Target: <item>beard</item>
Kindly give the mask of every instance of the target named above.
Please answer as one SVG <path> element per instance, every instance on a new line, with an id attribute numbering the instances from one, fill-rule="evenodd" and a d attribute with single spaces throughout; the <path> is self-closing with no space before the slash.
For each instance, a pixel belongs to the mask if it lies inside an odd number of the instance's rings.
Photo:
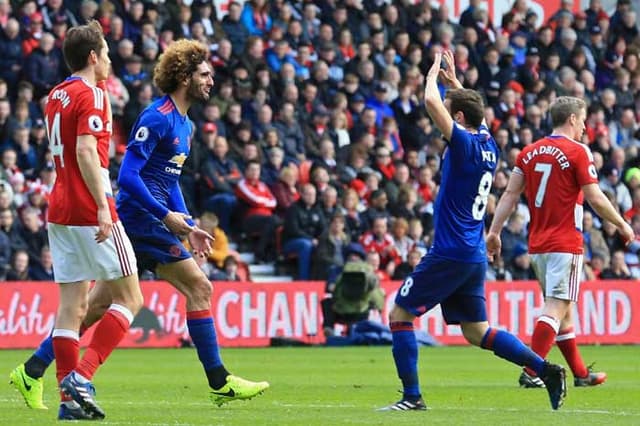
<path id="1" fill-rule="evenodd" d="M 187 92 L 187 96 L 190 101 L 206 101 L 209 99 L 209 95 L 204 92 L 193 80 L 191 80 L 188 87 Z"/>

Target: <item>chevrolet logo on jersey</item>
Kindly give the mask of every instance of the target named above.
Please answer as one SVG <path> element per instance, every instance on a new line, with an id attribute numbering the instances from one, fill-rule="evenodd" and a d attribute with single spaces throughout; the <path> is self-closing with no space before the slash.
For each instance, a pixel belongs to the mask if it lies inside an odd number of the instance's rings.
<path id="1" fill-rule="evenodd" d="M 187 156 L 185 153 L 181 153 L 177 155 L 174 155 L 170 160 L 169 158 L 168 162 L 176 165 L 176 167 L 168 167 L 170 166 L 165 167 L 165 171 L 168 173 L 179 175 L 181 174 L 181 169 L 183 165 L 187 158 Z"/>

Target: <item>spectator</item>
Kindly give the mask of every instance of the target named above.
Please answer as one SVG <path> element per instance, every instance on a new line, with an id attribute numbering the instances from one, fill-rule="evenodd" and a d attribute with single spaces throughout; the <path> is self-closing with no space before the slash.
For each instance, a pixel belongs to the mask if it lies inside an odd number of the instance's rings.
<path id="1" fill-rule="evenodd" d="M 409 225 L 407 220 L 403 218 L 396 218 L 391 225 L 391 233 L 393 240 L 395 250 L 401 262 L 406 262 L 409 254 L 413 248 L 414 244 L 410 237 L 408 235 Z"/>
<path id="2" fill-rule="evenodd" d="M 146 71 L 144 71 L 142 66 L 143 60 L 139 55 L 133 54 L 125 60 L 125 66 L 122 75 L 122 80 L 129 92 L 136 92 L 138 89 L 144 82 L 149 80 L 149 76 Z"/>
<path id="3" fill-rule="evenodd" d="M 602 173 L 602 177 L 599 184 L 601 189 L 604 191 L 608 191 L 614 195 L 614 201 L 620 210 L 624 212 L 630 209 L 632 205 L 632 199 L 628 188 L 624 184 L 620 177 L 621 170 L 620 170 L 613 165 L 608 165 L 603 168 Z"/>
<path id="4" fill-rule="evenodd" d="M 46 230 L 45 230 L 37 209 L 29 207 L 24 209 L 21 213 L 21 217 L 23 226 L 20 231 L 21 238 L 26 244 L 27 253 L 32 266 L 39 262 L 41 253 L 44 246 L 48 245 L 48 239 Z"/>
<path id="5" fill-rule="evenodd" d="M 64 17 L 69 23 L 71 27 L 79 25 L 73 13 L 66 8 L 63 0 L 47 0 L 45 5 L 42 9 L 42 16 L 44 23 L 45 29 L 50 30 L 53 24 L 57 19 L 59 17 Z"/>
<path id="6" fill-rule="evenodd" d="M 312 253 L 318 245 L 318 240 L 324 231 L 325 225 L 324 216 L 321 210 L 316 204 L 316 190 L 314 186 L 310 184 L 306 184 L 302 187 L 300 200 L 294 203 L 286 212 L 285 221 L 286 225 L 282 234 L 283 242 L 282 251 L 284 255 L 296 254 L 298 261 L 298 279 L 303 280 L 307 280 L 310 278 Z"/>
<path id="7" fill-rule="evenodd" d="M 267 161 L 263 168 L 262 179 L 270 188 L 278 181 L 280 173 L 287 165 L 285 158 L 283 149 L 278 146 L 272 146 L 267 153 Z"/>
<path id="8" fill-rule="evenodd" d="M 242 6 L 236 1 L 229 2 L 228 14 L 222 19 L 222 28 L 227 36 L 232 45 L 233 56 L 240 57 L 245 48 L 245 43 L 249 35 L 249 31 L 245 25 L 241 21 Z"/>
<path id="9" fill-rule="evenodd" d="M 320 146 L 320 142 L 325 136 L 330 137 L 328 128 L 329 114 L 327 109 L 324 105 L 320 104 L 314 107 L 311 116 L 311 122 L 306 125 L 304 131 L 304 138 L 305 156 L 313 160 L 317 159 L 321 157 Z"/>
<path id="10" fill-rule="evenodd" d="M 235 193 L 235 187 L 242 176 L 236 162 L 228 156 L 229 147 L 226 138 L 218 136 L 208 145 L 209 151 L 202 165 L 201 171 L 202 195 L 207 199 L 204 203 L 204 210 L 215 213 L 220 219 L 220 227 L 227 233 L 231 233 L 231 219 L 237 203 L 237 199 Z M 206 123 L 203 128 L 204 134 L 209 134 L 213 133 L 215 123 Z"/>
<path id="11" fill-rule="evenodd" d="M 362 220 L 363 220 L 365 229 L 370 229 L 373 227 L 373 223 L 376 218 L 381 217 L 388 220 L 392 217 L 387 209 L 388 199 L 385 191 L 380 189 L 375 189 L 371 194 L 369 198 L 369 207 L 362 215 Z"/>
<path id="12" fill-rule="evenodd" d="M 28 252 L 25 250 L 18 250 L 13 253 L 11 264 L 6 276 L 6 281 L 29 281 L 33 279 L 30 274 L 29 267 L 30 261 Z"/>
<path id="13" fill-rule="evenodd" d="M 273 124 L 280 136 L 286 156 L 297 161 L 301 161 L 305 159 L 305 151 L 304 136 L 302 128 L 297 118 L 294 105 L 290 102 L 284 102 L 279 111 L 278 118 Z"/>
<path id="14" fill-rule="evenodd" d="M 379 268 L 385 271 L 388 276 L 392 276 L 396 266 L 400 263 L 401 259 L 399 254 L 395 247 L 393 236 L 388 231 L 388 220 L 384 217 L 377 217 L 373 220 L 371 230 L 364 233 L 359 241 L 367 253 L 376 252 L 379 256 Z"/>
<path id="15" fill-rule="evenodd" d="M 219 221 L 217 216 L 213 213 L 209 212 L 204 212 L 200 218 L 200 227 L 211 234 L 214 238 L 208 258 L 208 260 L 214 264 L 218 268 L 223 268 L 223 263 L 227 256 L 232 255 L 229 248 L 228 238 L 224 230 L 219 227 Z"/>
<path id="16" fill-rule="evenodd" d="M 624 259 L 624 250 L 617 250 L 612 253 L 611 258 L 611 263 L 610 267 L 606 268 L 602 271 L 600 275 L 600 279 L 605 280 L 626 280 L 633 279 L 627 266 Z"/>
<path id="17" fill-rule="evenodd" d="M 43 35 L 43 22 L 42 13 L 35 11 L 29 15 L 28 22 L 28 27 L 24 35 L 22 43 L 22 50 L 25 57 L 30 55 L 39 45 L 39 41 Z"/>
<path id="18" fill-rule="evenodd" d="M 20 35 L 20 29 L 18 21 L 14 18 L 10 18 L 0 32 L 0 52 L 2 52 L 0 59 L 0 76 L 8 85 L 12 94 L 17 86 L 23 67 L 23 60 L 22 41 Z"/>
<path id="19" fill-rule="evenodd" d="M 49 247 L 45 245 L 42 248 L 40 255 L 40 261 L 34 264 L 29 270 L 30 279 L 37 281 L 48 281 L 52 282 L 55 281 L 54 276 L 52 256 Z"/>
<path id="20" fill-rule="evenodd" d="M 280 218 L 284 218 L 286 212 L 292 204 L 299 200 L 300 196 L 296 186 L 298 179 L 298 170 L 294 165 L 289 165 L 280 171 L 279 179 L 271 188 L 272 191 L 277 201 L 277 205 L 276 212 Z"/>
<path id="21" fill-rule="evenodd" d="M 34 85 L 34 96 L 39 99 L 47 94 L 56 84 L 62 80 L 64 74 L 66 74 L 65 67 L 59 51 L 55 47 L 55 39 L 50 33 L 44 33 L 40 39 L 38 46 L 29 56 L 26 61 L 25 72 L 29 80 Z"/>
<path id="22" fill-rule="evenodd" d="M 0 280 L 4 280 L 7 272 L 8 266 L 10 263 L 12 251 L 12 242 L 9 237 L 4 231 L 1 227 L 2 223 L 4 220 L 2 217 L 7 213 L 3 212 L 0 212 Z M 6 212 L 9 214 L 11 212 Z"/>
<path id="23" fill-rule="evenodd" d="M 602 232 L 594 227 L 593 214 L 588 210 L 583 211 L 583 228 L 582 230 L 584 242 L 584 259 L 586 263 L 590 262 L 594 253 L 598 253 L 603 259 L 604 264 L 609 264 L 610 255 L 608 247 L 604 239 Z"/>
<path id="24" fill-rule="evenodd" d="M 344 265 L 347 248 L 351 240 L 349 236 L 345 231 L 345 217 L 341 212 L 337 212 L 327 221 L 328 225 L 319 239 L 315 254 L 313 258 L 312 267 L 312 275 L 313 279 L 327 281 L 328 285 L 332 287 Z"/>
<path id="25" fill-rule="evenodd" d="M 422 252 L 418 248 L 414 248 L 407 254 L 407 259 L 398 265 L 391 279 L 402 281 L 411 274 L 417 265 L 419 264 L 422 257 Z"/>
<path id="26" fill-rule="evenodd" d="M 403 162 L 399 160 L 395 160 L 393 166 L 394 169 L 392 177 L 383 184 L 383 188 L 387 195 L 388 199 L 392 206 L 396 205 L 402 187 L 410 187 L 410 174 L 408 166 Z"/>
<path id="27" fill-rule="evenodd" d="M 511 274 L 513 280 L 535 280 L 536 278 L 532 268 L 527 246 L 521 242 L 517 243 L 512 252 L 512 256 L 507 268 Z"/>
<path id="28" fill-rule="evenodd" d="M 515 255 L 516 248 L 520 243 L 520 249 L 527 244 L 527 238 L 524 232 L 524 219 L 522 215 L 516 211 L 517 212 L 512 213 L 507 222 L 507 226 L 502 230 L 501 234 L 502 246 L 501 257 L 503 257 L 507 265 L 512 261 Z"/>
<path id="29" fill-rule="evenodd" d="M 272 20 L 269 14 L 269 6 L 267 0 L 250 0 L 245 3 L 240 17 L 240 21 L 247 30 L 251 36 L 255 36 L 262 37 L 268 34 L 272 26 Z"/>
<path id="30" fill-rule="evenodd" d="M 237 282 L 240 281 L 244 281 L 239 274 L 239 266 L 238 262 L 234 256 L 227 256 L 224 260 L 222 269 L 215 272 L 212 279 L 218 281 L 233 281 Z"/>
<path id="31" fill-rule="evenodd" d="M 338 193 L 335 187 L 330 185 L 321 193 L 321 198 L 319 202 L 319 207 L 323 215 L 324 220 L 325 224 L 329 223 L 331 218 L 339 211 L 339 208 L 337 202 Z"/>
<path id="32" fill-rule="evenodd" d="M 257 242 L 254 248 L 254 253 L 258 261 L 265 261 L 274 260 L 275 248 L 274 244 L 276 229 L 280 224 L 280 220 L 274 213 L 277 203 L 275 198 L 265 183 L 260 181 L 261 166 L 258 160 L 249 160 L 244 171 L 244 176 L 238 183 L 235 189 L 236 196 L 242 203 L 244 212 L 242 216 L 243 230 L 248 236 L 257 236 Z"/>

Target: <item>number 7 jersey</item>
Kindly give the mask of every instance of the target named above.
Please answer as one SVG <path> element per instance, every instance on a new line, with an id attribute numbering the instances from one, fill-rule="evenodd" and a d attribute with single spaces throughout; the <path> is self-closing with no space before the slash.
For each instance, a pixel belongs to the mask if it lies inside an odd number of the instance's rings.
<path id="1" fill-rule="evenodd" d="M 583 197 L 582 186 L 599 182 L 592 154 L 587 146 L 563 136 L 552 135 L 544 138 L 524 148 L 518 156 L 513 172 L 524 175 L 525 185 L 525 193 L 531 217 L 529 228 L 529 253 L 546 253 L 555 252 L 579 254 L 583 253 L 582 219 L 583 215 Z"/>
<path id="2" fill-rule="evenodd" d="M 76 155 L 78 136 L 91 135 L 96 137 L 102 183 L 114 222 L 117 218 L 108 171 L 109 158 L 108 153 L 111 131 L 111 123 L 107 95 L 103 88 L 103 82 L 94 87 L 80 77 L 70 77 L 52 89 L 48 96 L 45 112 L 45 122 L 50 150 L 54 160 L 56 171 L 56 179 L 49 202 L 48 222 L 56 224 L 78 226 L 97 226 L 97 206 L 81 174 Z"/>

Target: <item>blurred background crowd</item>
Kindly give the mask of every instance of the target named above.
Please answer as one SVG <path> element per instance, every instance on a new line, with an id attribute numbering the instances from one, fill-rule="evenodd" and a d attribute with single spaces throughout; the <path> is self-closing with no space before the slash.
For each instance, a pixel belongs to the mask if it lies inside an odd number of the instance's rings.
<path id="1" fill-rule="evenodd" d="M 640 235 L 640 36 L 635 6 L 631 0 L 618 0 L 606 11 L 599 0 L 578 4 L 564 0 L 545 18 L 536 13 L 527 0 L 515 0 L 507 12 L 492 19 L 480 0 L 469 0 L 459 18 L 453 19 L 446 3 L 407 0 L 249 1 L 214 3 L 210 0 L 77 0 L 0 0 L 0 276 L 7 280 L 52 280 L 53 274 L 46 232 L 47 198 L 55 178 L 42 113 L 47 92 L 68 75 L 60 50 L 67 29 L 95 18 L 102 24 L 112 58 L 112 72 L 107 83 L 114 119 L 110 169 L 114 190 L 129 132 L 139 113 L 161 94 L 151 84 L 155 60 L 172 41 L 183 37 L 199 40 L 209 46 L 216 82 L 210 101 L 192 106 L 190 113 L 194 126 L 190 156 L 183 166 L 181 183 L 190 212 L 217 237 L 211 258 L 199 262 L 212 279 L 247 279 L 246 271 L 233 247 L 254 252 L 255 261 L 289 265 L 295 278 L 334 281 L 348 258 L 370 263 L 379 279 L 403 279 L 427 251 L 433 235 L 433 205 L 439 189 L 440 156 L 446 145 L 424 111 L 423 81 L 435 52 L 448 49 L 454 52 L 457 75 L 464 86 L 483 93 L 487 123 L 502 151 L 487 210 L 487 225 L 520 149 L 551 132 L 548 108 L 558 95 L 583 97 L 589 105 L 584 142 L 590 147 L 606 194 Z M 640 278 L 639 242 L 624 248 L 613 227 L 585 208 L 585 278 Z M 503 231 L 503 254 L 488 270 L 488 280 L 533 279 L 527 248 L 528 210 L 523 200 Z"/>

